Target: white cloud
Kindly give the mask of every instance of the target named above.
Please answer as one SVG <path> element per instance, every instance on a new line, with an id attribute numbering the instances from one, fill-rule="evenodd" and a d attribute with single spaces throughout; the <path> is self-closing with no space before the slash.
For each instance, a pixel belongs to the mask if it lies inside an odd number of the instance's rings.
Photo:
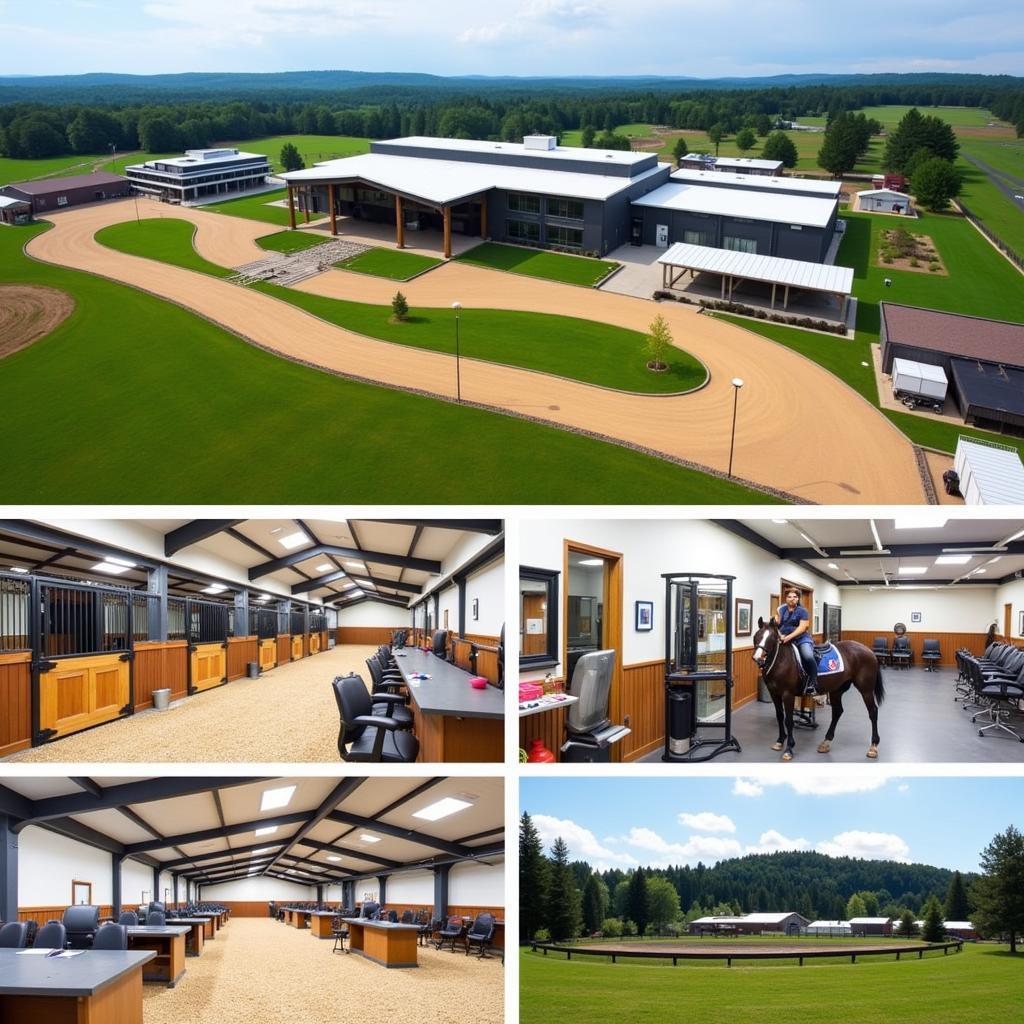
<path id="1" fill-rule="evenodd" d="M 898 786 L 898 792 L 903 793 L 910 791 L 910 785 L 905 783 Z"/>
<path id="2" fill-rule="evenodd" d="M 868 775 L 851 775 L 817 774 L 813 772 L 781 778 L 778 774 L 743 777 L 736 777 L 732 791 L 733 795 L 754 797 L 763 795 L 766 788 L 787 785 L 800 796 L 830 796 L 868 792 L 884 787 L 890 779 L 886 775 L 873 772 Z"/>
<path id="3" fill-rule="evenodd" d="M 723 832 L 736 833 L 735 823 L 726 815 L 720 815 L 713 812 L 706 811 L 693 814 L 683 812 L 678 815 L 678 822 L 700 832 Z"/>
<path id="4" fill-rule="evenodd" d="M 623 842 L 634 849 L 658 855 L 660 859 L 652 861 L 647 857 L 641 857 L 644 863 L 649 863 L 653 866 L 663 866 L 673 863 L 695 862 L 699 860 L 717 860 L 741 855 L 743 851 L 740 843 L 734 839 L 702 835 L 691 836 L 683 843 L 669 842 L 653 830 L 646 828 L 632 827 L 628 836 L 623 837 Z"/>
<path id="5" fill-rule="evenodd" d="M 557 837 L 561 837 L 566 843 L 569 849 L 571 859 L 580 859 L 585 860 L 598 870 L 605 870 L 614 865 L 634 865 L 638 863 L 636 859 L 627 853 L 620 853 L 609 849 L 601 843 L 591 831 L 569 819 L 560 819 L 543 814 L 534 815 L 532 819 L 545 847 L 549 849 Z"/>
<path id="6" fill-rule="evenodd" d="M 764 789 L 762 785 L 753 779 L 741 777 L 737 777 L 734 782 L 732 791 L 733 795 L 754 797 L 763 795 Z"/>
<path id="7" fill-rule="evenodd" d="M 488 24 L 472 26 L 464 29 L 457 37 L 458 43 L 471 44 L 494 44 L 523 39 L 538 40 L 552 27 L 559 31 L 562 44 L 578 39 L 581 35 L 608 27 L 608 17 L 606 9 L 602 5 L 566 0 L 534 0 L 513 12 L 514 19 L 501 19 Z"/>
<path id="8" fill-rule="evenodd" d="M 851 857 L 869 860 L 891 860 L 909 863 L 909 846 L 903 838 L 891 833 L 869 832 L 855 830 L 837 834 L 830 840 L 819 842 L 816 846 L 817 852 L 836 857 Z"/>
<path id="9" fill-rule="evenodd" d="M 811 842 L 805 838 L 789 838 L 772 828 L 761 834 L 758 844 L 748 844 L 744 851 L 749 854 L 766 854 L 787 851 L 798 851 L 811 849 Z"/>

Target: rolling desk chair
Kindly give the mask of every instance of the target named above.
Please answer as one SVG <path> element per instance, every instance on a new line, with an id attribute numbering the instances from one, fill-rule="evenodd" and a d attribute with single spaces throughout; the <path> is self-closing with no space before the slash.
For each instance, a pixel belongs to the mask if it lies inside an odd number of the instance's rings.
<path id="1" fill-rule="evenodd" d="M 10 922 L 0 927 L 0 948 L 26 949 L 28 942 L 28 933 L 27 922 Z"/>
<path id="2" fill-rule="evenodd" d="M 611 758 L 610 746 L 625 738 L 632 731 L 624 726 L 613 725 L 608 716 L 609 697 L 616 657 L 615 650 L 587 652 L 577 660 L 566 693 L 578 697 L 578 701 L 567 708 L 565 723 L 566 740 L 560 749 L 562 762 L 609 762 Z"/>
<path id="3" fill-rule="evenodd" d="M 63 916 L 63 924 L 66 930 L 68 948 L 75 949 L 88 949 L 92 947 L 94 937 L 99 927 L 99 910 L 98 906 L 76 905 L 67 908 Z"/>
<path id="4" fill-rule="evenodd" d="M 357 762 L 414 762 L 419 751 L 419 741 L 394 718 L 374 715 L 372 700 L 360 676 L 355 675 L 333 680 L 333 685 L 340 721 L 338 740 L 338 750 L 342 760 Z M 404 699 L 398 695 L 379 694 L 377 699 L 383 699 L 390 703 L 402 703 Z"/>
<path id="5" fill-rule="evenodd" d="M 339 916 L 332 919 L 331 930 L 331 934 L 334 939 L 334 945 L 331 953 L 339 951 L 347 954 L 351 951 L 345 947 L 345 941 L 349 936 L 348 928 L 342 917 Z"/>
<path id="6" fill-rule="evenodd" d="M 448 630 L 441 629 L 434 632 L 432 639 L 431 650 L 434 655 L 443 658 L 447 658 L 447 650 Z"/>
<path id="7" fill-rule="evenodd" d="M 63 924 L 55 920 L 50 920 L 39 929 L 33 941 L 33 947 L 49 949 L 64 949 L 66 942 L 66 932 Z"/>
<path id="8" fill-rule="evenodd" d="M 380 921 L 380 906 L 378 902 L 369 901 L 363 903 L 360 909 L 359 918 L 372 921 Z"/>
<path id="9" fill-rule="evenodd" d="M 93 950 L 126 950 L 128 945 L 128 935 L 126 926 L 108 922 L 97 931 L 92 946 Z M 147 924 L 152 924 L 147 917 Z M 151 915 L 155 912 L 150 911 Z"/>
<path id="10" fill-rule="evenodd" d="M 464 923 L 462 918 L 458 916 L 449 916 L 438 934 L 438 940 L 435 947 L 439 952 L 447 941 L 451 943 L 451 951 L 455 953 L 455 942 L 462 936 L 464 928 Z"/>
<path id="11" fill-rule="evenodd" d="M 118 923 L 125 926 L 130 927 L 138 926 L 139 921 L 137 913 L 132 911 L 122 911 L 118 919 Z"/>
<path id="12" fill-rule="evenodd" d="M 936 639 L 924 639 L 923 643 L 922 656 L 926 671 L 933 671 L 936 664 L 941 661 L 941 653 L 939 641 Z"/>
<path id="13" fill-rule="evenodd" d="M 146 917 L 146 926 L 151 927 L 162 927 L 166 925 L 166 914 L 161 910 L 150 909 Z"/>
<path id="14" fill-rule="evenodd" d="M 492 914 L 486 912 L 478 914 L 466 936 L 466 955 L 468 956 L 473 945 L 479 945 L 479 959 L 487 958 L 487 949 L 492 944 L 495 927 L 495 922 Z"/>

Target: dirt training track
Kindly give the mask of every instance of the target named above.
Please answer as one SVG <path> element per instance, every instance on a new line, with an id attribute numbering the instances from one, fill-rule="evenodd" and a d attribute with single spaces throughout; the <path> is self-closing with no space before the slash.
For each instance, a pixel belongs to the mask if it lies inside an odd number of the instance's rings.
<path id="1" fill-rule="evenodd" d="M 818 503 L 923 503 L 925 499 L 911 443 L 867 401 L 817 364 L 757 335 L 676 304 L 665 304 L 450 263 L 400 286 L 411 305 L 449 306 L 457 299 L 463 304 L 462 330 L 472 330 L 472 307 L 528 310 L 581 317 L 645 332 L 657 312 L 666 317 L 678 345 L 704 362 L 712 377 L 706 388 L 686 396 L 649 396 L 624 394 L 528 370 L 465 358 L 460 361 L 463 400 L 621 441 L 724 473 L 728 465 L 733 398 L 732 377 L 742 377 L 733 468 L 736 476 Z M 102 227 L 135 218 L 135 203 L 127 200 L 77 208 L 48 217 L 55 227 L 31 239 L 25 250 L 37 260 L 97 274 L 166 298 L 251 341 L 285 356 L 339 373 L 451 399 L 455 394 L 454 356 L 367 338 L 327 323 L 269 295 L 191 271 L 109 249 L 93 238 Z M 196 225 L 195 248 L 201 256 L 222 266 L 237 267 L 267 255 L 253 240 L 274 231 L 273 225 L 208 212 L 139 202 L 141 216 L 183 219 Z M 389 303 L 398 284 L 332 269 L 304 283 L 304 291 L 380 304 Z M 635 501 L 658 502 L 658 494 L 633 496 Z M 821 337 L 821 345 L 845 344 L 841 338 Z"/>
<path id="2" fill-rule="evenodd" d="M 26 347 L 48 334 L 69 316 L 74 309 L 75 303 L 71 296 L 64 291 L 35 285 L 0 284 L 0 360 Z"/>

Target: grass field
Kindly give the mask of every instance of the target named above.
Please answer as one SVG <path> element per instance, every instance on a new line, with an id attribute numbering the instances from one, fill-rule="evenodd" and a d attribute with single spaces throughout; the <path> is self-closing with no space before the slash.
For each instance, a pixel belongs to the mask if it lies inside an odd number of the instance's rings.
<path id="1" fill-rule="evenodd" d="M 964 158 L 971 156 L 990 166 L 1015 194 L 1024 194 L 1024 140 L 982 140 L 974 138 L 960 137 L 961 150 L 958 166 L 963 176 L 964 186 L 960 197 L 974 215 L 983 221 L 987 227 L 1018 252 L 1024 254 L 1024 204 L 1009 197 L 996 186 L 985 172 Z"/>
<path id="2" fill-rule="evenodd" d="M 275 232 L 255 239 L 256 244 L 261 248 L 266 250 L 289 254 L 305 250 L 331 241 L 330 237 L 315 233 L 288 230 L 280 232 Z"/>
<path id="3" fill-rule="evenodd" d="M 455 258 L 460 261 L 470 264 L 568 284 L 591 287 L 608 275 L 618 264 L 614 262 L 495 243 L 484 243 Z"/>
<path id="4" fill-rule="evenodd" d="M 419 254 L 380 248 L 374 248 L 334 264 L 337 268 L 353 272 L 400 281 L 404 281 L 443 263 L 443 260 Z"/>
<path id="5" fill-rule="evenodd" d="M 825 1019 L 836 1024 L 857 1024 L 880 1017 L 906 1024 L 933 1024 L 938 1020 L 968 1024 L 1003 1024 L 1024 1012 L 1024 987 L 1020 983 L 1021 955 L 1011 957 L 1005 947 L 966 944 L 962 954 L 896 961 L 887 958 L 862 958 L 856 964 L 811 962 L 801 968 L 788 961 L 750 965 L 699 964 L 685 961 L 672 968 L 671 961 L 646 963 L 622 961 L 613 966 L 603 959 L 579 958 L 567 963 L 563 955 L 520 954 L 520 1024 L 546 1024 L 551 1020 L 594 1021 L 624 1021 L 637 1024 L 672 1024 L 679 1020 L 727 1021 L 731 1024 L 818 1024 Z"/>
<path id="6" fill-rule="evenodd" d="M 768 503 L 766 495 L 632 451 L 537 424 L 337 378 L 282 359 L 254 347 L 173 304 L 95 276 L 37 263 L 24 256 L 22 246 L 45 225 L 0 231 L 0 279 L 13 283 L 42 284 L 67 291 L 77 301 L 73 314 L 48 337 L 0 362 L 5 414 L 0 423 L 5 492 L 11 502 L 96 503 L 339 502 L 454 503 L 463 502 L 636 502 L 640 496 L 667 503 Z M 382 458 L 405 450 L 413 437 L 420 452 L 459 452 L 459 474 L 439 474 L 433 458 L 405 460 L 401 474 L 380 473 Z M 300 459 L 289 445 L 258 444 L 259 438 L 310 437 L 310 424 L 316 424 L 316 443 L 305 445 Z M 89 439 L 99 409 L 111 412 L 100 443 Z M 40 407 L 40 382 L 49 382 L 45 410 Z"/>
<path id="7" fill-rule="evenodd" d="M 93 155 L 75 155 L 31 160 L 0 157 L 0 185 L 47 177 L 82 174 L 91 172 L 96 163 L 103 160 L 103 154 Z"/>
<path id="8" fill-rule="evenodd" d="M 234 275 L 234 271 L 206 260 L 197 253 L 193 245 L 195 226 L 187 221 L 169 219 L 144 219 L 140 222 L 128 221 L 106 227 L 96 233 L 96 240 L 110 248 L 167 263 L 197 272 L 224 278 Z"/>
<path id="9" fill-rule="evenodd" d="M 287 227 L 290 224 L 288 206 L 267 205 L 286 198 L 287 190 L 283 188 L 251 196 L 242 197 L 204 206 L 204 210 Z"/>

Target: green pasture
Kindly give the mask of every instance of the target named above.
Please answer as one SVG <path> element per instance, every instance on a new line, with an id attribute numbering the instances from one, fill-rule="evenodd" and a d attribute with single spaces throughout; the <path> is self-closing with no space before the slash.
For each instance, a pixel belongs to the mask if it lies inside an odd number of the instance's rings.
<path id="1" fill-rule="evenodd" d="M 316 163 L 369 152 L 370 140 L 366 138 L 342 136 L 293 134 L 273 136 L 222 144 L 234 146 L 244 151 L 268 155 L 273 172 L 284 170 L 280 163 L 280 153 L 283 146 L 288 143 L 295 144 L 307 167 L 312 167 Z"/>
<path id="2" fill-rule="evenodd" d="M 288 231 L 275 232 L 255 239 L 256 245 L 265 250 L 290 254 L 321 245 L 331 241 L 331 237 L 318 233 L 305 232 L 297 230 L 286 230 Z"/>
<path id="3" fill-rule="evenodd" d="M 1014 194 L 1024 194 L 1024 140 L 982 140 L 961 137 L 961 152 L 957 163 L 963 177 L 963 189 L 960 197 L 974 216 L 978 217 L 991 231 L 1019 253 L 1024 254 L 1024 203 L 1014 200 L 999 189 L 985 172 L 964 158 L 969 155 L 989 165 Z"/>
<path id="4" fill-rule="evenodd" d="M 275 206 L 270 204 L 286 198 L 287 190 L 283 188 L 250 196 L 226 200 L 214 204 L 204 205 L 204 210 L 287 227 L 290 223 L 288 206 Z M 303 218 L 297 210 L 297 223 Z"/>
<path id="5" fill-rule="evenodd" d="M 400 281 L 404 281 L 443 263 L 443 260 L 417 253 L 381 248 L 373 248 L 333 264 L 338 268 L 353 272 Z"/>
<path id="6" fill-rule="evenodd" d="M 730 503 L 769 502 L 766 495 L 626 449 L 523 420 L 338 378 L 271 355 L 169 302 L 99 277 L 39 263 L 27 258 L 21 248 L 47 224 L 0 230 L 0 280 L 62 288 L 75 298 L 75 312 L 47 337 L 0 362 L 5 415 L 0 423 L 0 450 L 4 451 L 5 492 L 13 503 L 168 503 L 339 502 L 452 503 L 605 502 Z M 437 474 L 436 459 L 405 459 L 401 474 L 380 473 L 383 458 L 407 451 L 410 437 L 420 452 L 459 452 L 459 473 Z M 317 427 L 299 459 L 288 445 L 259 444 L 261 438 L 310 437 L 310 423 Z M 109 422 L 100 444 L 86 440 L 99 409 Z M 47 382 L 45 410 L 40 406 L 40 381 Z"/>
<path id="7" fill-rule="evenodd" d="M 49 158 L 35 159 L 19 159 L 0 156 L 0 186 L 39 178 L 69 176 L 93 172 L 96 164 L 104 159 L 104 155 L 80 155 L 76 154 Z"/>
<path id="8" fill-rule="evenodd" d="M 646 962 L 579 957 L 567 962 L 563 955 L 520 952 L 520 1024 L 547 1024 L 552 1020 L 635 1022 L 639 1024 L 672 1024 L 685 1020 L 724 1021 L 734 1024 L 858 1024 L 880 1016 L 905 1024 L 931 1024 L 938 1020 L 969 1024 L 1001 1024 L 1024 1014 L 1024 987 L 1020 984 L 1022 955 L 1012 957 L 1005 947 L 966 944 L 962 953 L 896 960 L 890 957 L 862 957 L 856 963 L 811 961 L 800 967 L 792 960 L 726 966 L 722 963 L 654 961 Z"/>
<path id="9" fill-rule="evenodd" d="M 197 253 L 193 244 L 195 226 L 187 221 L 171 219 L 144 219 L 140 221 L 127 221 L 106 227 L 96 233 L 96 240 L 110 248 L 181 267 L 185 269 L 218 277 L 228 277 L 233 275 L 234 271 L 206 260 Z"/>
<path id="10" fill-rule="evenodd" d="M 615 262 L 496 243 L 484 243 L 456 257 L 456 260 L 469 264 L 563 283 L 588 287 L 594 286 L 619 265 Z"/>

